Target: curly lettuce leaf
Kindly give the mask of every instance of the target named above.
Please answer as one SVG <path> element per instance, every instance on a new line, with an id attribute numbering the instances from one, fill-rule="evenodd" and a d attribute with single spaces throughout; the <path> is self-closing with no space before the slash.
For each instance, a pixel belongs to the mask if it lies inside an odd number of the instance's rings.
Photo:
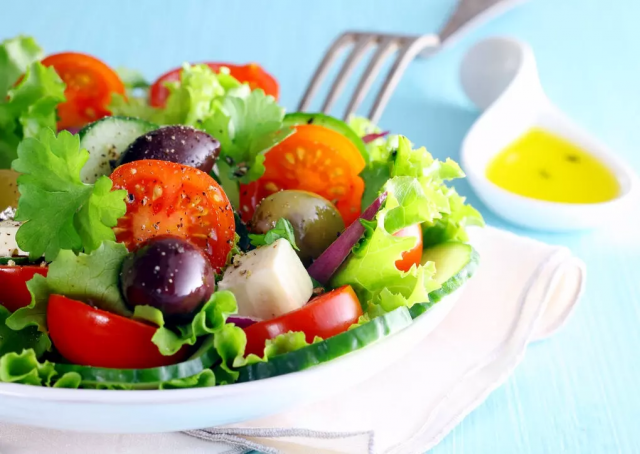
<path id="1" fill-rule="evenodd" d="M 15 220 L 25 221 L 18 231 L 16 240 L 22 250 L 27 251 L 33 259 L 44 255 L 47 261 L 53 261 L 61 250 L 92 252 L 104 241 L 115 241 L 115 235 L 111 228 L 117 224 L 117 219 L 126 213 L 125 190 L 111 191 L 113 182 L 107 177 L 100 177 L 94 185 L 82 183 L 79 173 L 88 158 L 88 152 L 80 148 L 79 137 L 63 130 L 59 135 L 46 128 L 35 138 L 28 138 L 22 141 L 18 148 L 18 158 L 12 165 L 13 169 L 22 174 L 18 179 L 19 190 L 21 194 Z"/>
<path id="2" fill-rule="evenodd" d="M 39 362 L 36 354 L 34 350 L 30 349 L 18 353 L 12 352 L 0 357 L 0 382 L 24 384 L 38 386 L 51 386 L 53 378 L 57 375 L 54 364 L 49 361 Z"/>
<path id="3" fill-rule="evenodd" d="M 413 248 L 416 240 L 411 237 L 396 237 L 392 234 L 406 226 L 431 220 L 440 213 L 430 205 L 434 203 L 427 197 L 415 178 L 405 177 L 395 177 L 384 186 L 387 196 L 384 209 L 380 210 L 373 221 L 363 221 L 365 234 L 330 282 L 331 287 L 335 288 L 344 285 L 352 285 L 362 304 L 375 316 L 402 306 L 410 307 L 417 302 L 429 302 L 428 293 L 440 287 L 434 279 L 435 267 L 431 264 L 413 267 L 407 272 L 399 271 L 394 263 L 401 258 L 403 253 Z"/>
<path id="4" fill-rule="evenodd" d="M 18 353 L 32 348 L 38 358 L 51 348 L 51 341 L 47 335 L 39 331 L 34 327 L 27 327 L 18 331 L 13 330 L 6 325 L 6 320 L 11 314 L 6 308 L 0 305 L 0 357 L 11 352 Z"/>
<path id="5" fill-rule="evenodd" d="M 485 224 L 481 214 L 473 207 L 465 203 L 465 198 L 461 196 L 451 187 L 448 196 L 450 209 L 450 213 L 443 215 L 442 219 L 437 219 L 431 223 L 426 223 L 422 224 L 423 239 L 423 244 L 425 248 L 448 241 L 458 241 L 465 242 L 469 240 L 465 227 L 472 226 L 484 226 Z"/>
<path id="6" fill-rule="evenodd" d="M 0 95 L 0 168 L 10 168 L 12 162 L 17 156 L 18 145 L 24 137 L 36 137 L 41 130 L 56 127 L 56 106 L 65 100 L 64 91 L 65 85 L 52 67 L 48 68 L 37 62 L 29 65 L 25 70 L 23 79 L 15 86 L 9 89 L 6 95 Z"/>
<path id="7" fill-rule="evenodd" d="M 360 175 L 365 181 L 365 192 L 363 196 L 363 206 L 368 206 L 386 187 L 395 191 L 400 200 L 400 206 L 387 217 L 387 229 L 392 233 L 398 229 L 400 225 L 408 225 L 410 219 L 422 224 L 424 234 L 427 236 L 426 246 L 453 239 L 467 241 L 465 227 L 471 225 L 484 225 L 482 218 L 475 209 L 464 203 L 465 199 L 459 196 L 455 190 L 446 185 L 447 181 L 465 176 L 457 163 L 449 159 L 443 162 L 436 159 L 423 147 L 414 150 L 409 140 L 402 136 L 391 136 L 385 139 L 378 139 L 369 145 L 372 159 Z M 417 203 L 406 203 L 402 199 L 408 197 L 413 197 Z M 392 186 L 400 184 L 395 190 Z"/>
<path id="8" fill-rule="evenodd" d="M 53 294 L 60 294 L 73 299 L 89 303 L 107 311 L 126 316 L 130 314 L 122 298 L 119 288 L 119 275 L 122 263 L 128 252 L 123 244 L 111 242 L 104 242 L 101 246 L 90 254 L 81 253 L 76 256 L 73 252 L 66 250 L 61 251 L 56 260 L 51 263 L 49 267 L 47 277 L 37 275 L 26 284 L 31 294 L 32 300 L 29 306 L 17 310 L 7 320 L 7 326 L 14 330 L 21 330 L 29 326 L 36 326 L 40 332 L 47 332 L 46 315 L 49 296 Z"/>
<path id="9" fill-rule="evenodd" d="M 86 383 L 82 381 L 81 375 L 76 372 L 67 372 L 61 375 L 56 369 L 56 364 L 47 361 L 39 362 L 34 350 L 28 349 L 19 353 L 11 352 L 0 357 L 0 382 L 25 384 L 29 385 L 71 389 L 93 389 L 126 390 L 139 389 L 141 387 L 127 383 L 110 383 L 106 384 Z M 207 387 L 216 386 L 216 378 L 214 372 L 210 369 L 205 369 L 198 374 L 180 379 L 175 379 L 160 383 L 143 389 L 177 389 Z"/>
<path id="10" fill-rule="evenodd" d="M 233 180 L 238 180 L 244 184 L 254 181 L 264 174 L 264 162 L 266 152 L 292 134 L 294 130 L 283 127 L 284 109 L 280 107 L 272 96 L 265 95 L 263 90 L 253 90 L 247 97 L 227 96 L 222 103 L 219 109 L 215 110 L 212 115 L 202 122 L 201 128 L 219 140 L 221 144 L 220 163 L 226 164 L 225 168 L 220 170 L 221 175 Z"/>
<path id="11" fill-rule="evenodd" d="M 248 95 L 248 87 L 242 86 L 224 67 L 218 74 L 205 64 L 193 65 L 183 64 L 180 81 L 167 82 L 165 85 L 170 92 L 166 104 L 163 108 L 155 108 L 149 105 L 146 93 L 142 96 L 130 96 L 112 95 L 112 100 L 109 107 L 113 114 L 138 117 L 161 125 L 180 124 L 195 126 L 219 109 L 223 99 L 228 95 L 243 96 Z M 136 75 L 128 74 L 130 94 L 134 88 L 143 88 L 142 83 L 143 79 Z"/>
<path id="12" fill-rule="evenodd" d="M 214 293 L 208 301 L 203 306 L 190 323 L 177 326 L 175 330 L 166 327 L 163 315 L 158 309 L 148 306 L 137 306 L 134 311 L 133 317 L 142 320 L 148 321 L 158 326 L 157 330 L 152 339 L 153 343 L 157 345 L 162 355 L 172 355 L 179 351 L 184 345 L 194 345 L 199 337 L 211 334 L 215 334 L 225 325 L 227 317 L 237 311 L 237 305 L 234 295 L 228 291 L 220 291 Z"/>
<path id="13" fill-rule="evenodd" d="M 281 238 L 287 240 L 295 250 L 300 251 L 296 244 L 293 227 L 289 221 L 284 218 L 280 218 L 276 223 L 274 227 L 264 234 L 248 234 L 250 241 L 253 246 L 258 247 L 271 244 Z"/>
<path id="14" fill-rule="evenodd" d="M 0 99 L 4 99 L 8 91 L 25 71 L 29 65 L 42 59 L 44 55 L 42 50 L 38 45 L 33 38 L 24 36 L 17 37 L 5 40 L 0 43 Z"/>

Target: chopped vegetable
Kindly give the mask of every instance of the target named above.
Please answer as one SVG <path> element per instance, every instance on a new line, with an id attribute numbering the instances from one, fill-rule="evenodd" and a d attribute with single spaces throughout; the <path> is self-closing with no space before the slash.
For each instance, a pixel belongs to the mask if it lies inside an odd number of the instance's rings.
<path id="1" fill-rule="evenodd" d="M 32 349 L 38 357 L 51 348 L 51 341 L 47 335 L 38 331 L 36 327 L 28 327 L 17 331 L 10 328 L 6 325 L 6 320 L 10 315 L 9 310 L 0 304 L 0 358 L 4 355 L 11 352 L 19 352 L 28 349 Z"/>
<path id="2" fill-rule="evenodd" d="M 38 274 L 26 284 L 31 294 L 31 303 L 27 306 L 17 310 L 7 321 L 9 327 L 16 330 L 20 330 L 27 326 L 36 325 L 41 332 L 47 332 L 47 307 L 50 295 L 55 294 L 63 295 L 92 304 L 104 310 L 123 315 L 130 314 L 121 296 L 118 286 L 120 270 L 127 251 L 124 245 L 111 242 L 105 242 L 98 249 L 87 255 L 82 253 L 76 256 L 73 252 L 66 250 L 61 252 L 55 261 L 50 264 L 46 278 Z"/>
<path id="3" fill-rule="evenodd" d="M 20 143 L 17 160 L 13 164 L 13 169 L 22 174 L 18 179 L 19 189 L 21 194 L 15 220 L 25 221 L 18 231 L 16 238 L 18 245 L 34 259 L 44 255 L 47 261 L 54 260 L 62 249 L 90 252 L 98 248 L 102 242 L 116 239 L 111 229 L 126 212 L 125 191 L 111 191 L 113 183 L 106 177 L 99 178 L 94 185 L 83 184 L 79 172 L 88 159 L 88 152 L 79 148 L 79 138 L 65 131 L 56 136 L 51 130 L 45 129 L 35 138 L 27 138 Z"/>
<path id="4" fill-rule="evenodd" d="M 245 329 L 247 340 L 247 345 L 245 353 L 261 355 L 265 347 L 266 341 L 291 331 L 297 331 L 302 332 L 302 338 L 311 343 L 316 337 L 329 338 L 347 330 L 352 324 L 356 323 L 362 313 L 362 308 L 351 286 L 345 286 L 314 298 L 301 308 L 287 313 L 279 317 L 253 324 Z"/>
<path id="5" fill-rule="evenodd" d="M 243 66 L 224 63 L 205 63 L 213 72 L 226 74 L 227 69 L 229 75 L 236 79 L 239 83 L 247 83 L 252 90 L 261 89 L 268 95 L 273 96 L 277 101 L 279 93 L 279 88 L 276 80 L 262 69 L 259 65 L 252 63 Z M 177 68 L 166 73 L 159 77 L 152 85 L 150 91 L 150 104 L 155 107 L 164 107 L 170 94 L 170 90 L 166 87 L 167 83 L 175 82 L 181 80 L 181 76 L 182 68 Z"/>
<path id="6" fill-rule="evenodd" d="M 27 283 L 37 274 L 46 276 L 49 268 L 40 266 L 19 266 L 15 265 L 6 265 L 0 266 L 0 289 L 3 289 L 0 293 L 0 304 L 13 313 L 20 308 L 28 306 L 31 302 L 31 295 L 27 287 Z"/>
<path id="7" fill-rule="evenodd" d="M 113 313 L 98 309 L 88 304 L 53 293 L 49 299 L 47 310 L 47 321 L 50 337 L 59 353 L 66 359 L 77 365 L 121 369 L 141 369 L 166 366 L 182 361 L 187 353 L 186 348 L 171 356 L 164 356 L 152 341 L 156 327 Z"/>
<path id="8" fill-rule="evenodd" d="M 42 65 L 54 68 L 66 85 L 65 94 L 66 101 L 58 105 L 57 112 L 59 117 L 58 129 L 73 127 L 80 127 L 111 114 L 107 107 L 110 101 L 112 93 L 124 94 L 125 88 L 117 73 L 99 59 L 89 55 L 73 52 L 65 52 L 48 56 L 42 60 Z"/>
<path id="9" fill-rule="evenodd" d="M 118 167 L 111 176 L 115 189 L 124 189 L 127 197 L 126 216 L 120 218 L 115 229 L 117 241 L 125 244 L 131 251 L 149 239 L 161 235 L 170 234 L 187 239 L 204 250 L 216 272 L 220 271 L 227 261 L 227 257 L 232 249 L 235 236 L 235 224 L 233 212 L 224 192 L 215 180 L 205 173 L 191 167 L 165 161 L 146 160 L 134 162 Z"/>
<path id="10" fill-rule="evenodd" d="M 300 348 L 290 352 L 270 357 L 268 361 L 252 361 L 246 366 L 243 361 L 237 361 L 240 365 L 238 381 L 243 382 L 263 379 L 303 370 L 322 363 L 327 362 L 367 346 L 403 329 L 410 325 L 412 320 L 408 310 L 404 307 L 400 307 L 395 310 L 374 319 L 358 327 L 341 333 L 328 339 Z M 300 335 L 297 340 L 302 340 Z"/>
<path id="11" fill-rule="evenodd" d="M 271 244 L 280 238 L 287 240 L 296 251 L 300 251 L 296 244 L 293 227 L 289 221 L 284 218 L 280 218 L 272 229 L 263 234 L 249 234 L 250 241 L 253 246 L 257 247 Z"/>
<path id="12" fill-rule="evenodd" d="M 352 249 L 358 242 L 366 230 L 364 226 L 361 222 L 354 222 L 333 242 L 307 270 L 310 276 L 322 285 L 326 285 L 334 274 L 350 254 Z M 386 193 L 383 193 L 375 199 L 372 203 L 363 213 L 360 217 L 360 221 L 369 221 L 373 219 L 386 200 Z"/>
<path id="13" fill-rule="evenodd" d="M 42 57 L 42 51 L 32 38 L 19 37 L 0 42 L 0 169 L 8 169 L 16 157 L 19 143 L 24 137 L 37 137 L 42 129 L 56 129 L 56 106 L 65 100 L 64 92 L 65 85 L 53 69 L 47 68 L 37 61 Z"/>
<path id="14" fill-rule="evenodd" d="M 264 163 L 265 173 L 259 180 L 241 189 L 241 214 L 245 220 L 251 217 L 260 201 L 271 194 L 284 189 L 296 189 L 308 191 L 320 195 L 333 203 L 340 212 L 347 227 L 360 216 L 361 208 L 361 200 L 364 189 L 364 182 L 358 175 L 365 166 L 365 162 L 357 147 L 349 139 L 332 129 L 312 124 L 296 126 L 294 134 L 270 150 Z"/>

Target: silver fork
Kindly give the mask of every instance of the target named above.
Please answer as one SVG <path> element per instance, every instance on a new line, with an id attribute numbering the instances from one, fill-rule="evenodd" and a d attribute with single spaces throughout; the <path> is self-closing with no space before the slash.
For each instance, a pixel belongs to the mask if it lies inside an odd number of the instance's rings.
<path id="1" fill-rule="evenodd" d="M 320 87 L 334 61 L 342 51 L 351 46 L 351 51 L 342 66 L 321 108 L 321 112 L 329 113 L 345 87 L 351 74 L 356 68 L 364 56 L 371 48 L 375 50 L 353 93 L 343 116 L 345 120 L 358 109 L 379 73 L 383 64 L 390 55 L 396 54 L 395 60 L 385 79 L 367 117 L 374 122 L 378 122 L 383 111 L 404 72 L 413 59 L 419 56 L 426 57 L 448 45 L 470 27 L 493 18 L 525 0 L 460 0 L 454 12 L 440 33 L 415 36 L 348 31 L 339 36 L 331 45 L 317 68 L 298 107 L 298 111 L 307 111 L 314 96 Z"/>

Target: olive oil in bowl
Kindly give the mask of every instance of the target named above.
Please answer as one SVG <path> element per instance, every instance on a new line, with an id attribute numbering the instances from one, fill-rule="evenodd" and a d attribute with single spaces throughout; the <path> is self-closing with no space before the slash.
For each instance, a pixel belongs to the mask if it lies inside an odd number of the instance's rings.
<path id="1" fill-rule="evenodd" d="M 616 176 L 607 166 L 594 156 L 572 143 L 558 136 L 539 128 L 533 128 L 496 155 L 489 164 L 486 173 L 488 179 L 499 187 L 523 196 L 546 201 L 579 204 L 599 203 L 609 201 L 618 197 L 620 193 L 620 185 Z"/>

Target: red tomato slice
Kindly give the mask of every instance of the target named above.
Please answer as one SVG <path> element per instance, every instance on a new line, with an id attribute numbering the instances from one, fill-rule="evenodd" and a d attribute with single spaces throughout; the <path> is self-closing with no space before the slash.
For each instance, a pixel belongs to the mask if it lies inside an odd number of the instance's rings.
<path id="1" fill-rule="evenodd" d="M 296 132 L 268 152 L 264 163 L 266 170 L 263 176 L 255 182 L 240 187 L 240 201 L 242 218 L 246 223 L 251 219 L 257 205 L 264 197 L 283 189 L 295 189 L 304 190 L 318 194 L 333 202 L 348 226 L 361 215 L 361 200 L 364 189 L 364 182 L 358 175 L 365 166 L 365 161 L 357 148 L 347 137 L 324 126 L 312 125 L 296 125 Z"/>
<path id="2" fill-rule="evenodd" d="M 215 270 L 219 271 L 224 266 L 233 245 L 235 230 L 235 222 L 232 208 L 226 195 L 217 182 L 206 173 L 191 167 L 165 161 L 151 160 L 143 160 L 126 164 L 117 168 L 111 176 L 115 189 L 125 189 L 128 193 L 126 215 L 120 219 L 114 229 L 117 241 L 125 244 L 130 251 L 148 239 L 163 234 L 172 234 L 189 240 L 204 250 Z"/>
<path id="3" fill-rule="evenodd" d="M 13 312 L 22 307 L 28 306 L 31 302 L 31 295 L 27 288 L 26 283 L 30 280 L 37 274 L 46 276 L 48 270 L 46 267 L 34 266 L 0 266 L 0 304 L 11 312 Z"/>
<path id="4" fill-rule="evenodd" d="M 262 356 L 264 352 L 265 342 L 289 331 L 301 331 L 305 333 L 307 342 L 311 343 L 316 336 L 326 339 L 346 331 L 352 324 L 356 323 L 363 312 L 360 304 L 351 286 L 343 286 L 313 299 L 303 307 L 297 310 L 276 318 L 254 324 L 244 329 L 247 337 L 247 343 L 246 354 L 252 353 Z"/>
<path id="5" fill-rule="evenodd" d="M 271 95 L 277 100 L 279 96 L 279 87 L 275 78 L 261 68 L 258 64 L 252 63 L 244 65 L 239 65 L 223 63 L 206 63 L 214 72 L 218 72 L 222 67 L 226 67 L 230 70 L 230 74 L 240 82 L 248 84 L 251 89 L 262 88 L 266 95 Z M 165 86 L 166 82 L 180 81 L 180 72 L 182 68 L 177 68 L 164 74 L 158 78 L 150 88 L 150 104 L 155 107 L 164 107 L 169 96 L 169 91 Z"/>
<path id="6" fill-rule="evenodd" d="M 416 239 L 416 243 L 414 247 L 402 254 L 402 258 L 395 263 L 397 269 L 401 271 L 408 271 L 414 265 L 419 265 L 421 261 L 423 249 L 423 239 L 421 226 L 418 224 L 404 228 L 393 235 L 399 237 L 412 237 Z"/>
<path id="7" fill-rule="evenodd" d="M 66 85 L 65 93 L 66 101 L 58 106 L 58 129 L 80 127 L 111 114 L 107 108 L 111 100 L 112 93 L 125 94 L 125 87 L 117 73 L 104 63 L 96 58 L 89 55 L 72 52 L 66 52 L 48 56 L 41 62 L 45 66 L 52 66 Z"/>
<path id="8" fill-rule="evenodd" d="M 74 364 L 97 367 L 124 369 L 140 369 L 158 367 L 179 363 L 186 357 L 187 349 L 183 349 L 172 356 L 163 356 L 151 339 L 157 329 L 153 326 L 96 308 L 84 303 L 59 295 L 50 295 L 47 310 L 47 322 L 50 336 L 54 345 L 63 357 Z"/>

